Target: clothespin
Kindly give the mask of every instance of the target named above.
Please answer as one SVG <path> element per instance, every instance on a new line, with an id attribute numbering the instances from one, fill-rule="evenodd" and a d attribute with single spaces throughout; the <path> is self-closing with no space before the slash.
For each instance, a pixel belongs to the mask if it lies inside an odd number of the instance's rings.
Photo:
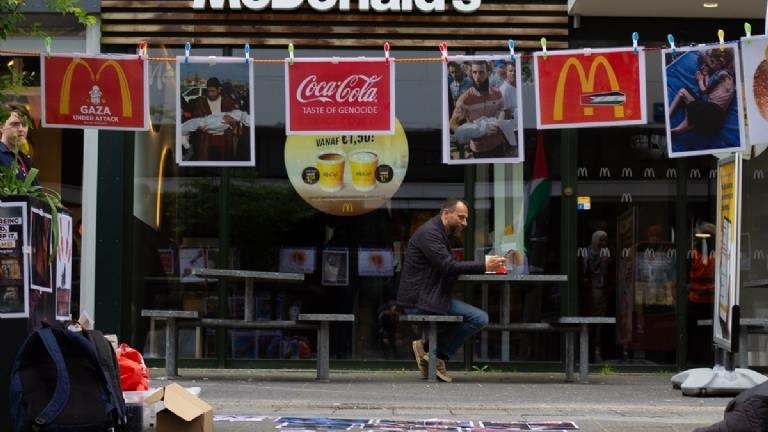
<path id="1" fill-rule="evenodd" d="M 541 45 L 542 47 L 544 58 L 545 60 L 547 56 L 547 39 L 544 37 L 543 36 L 540 40 Z"/>
<path id="2" fill-rule="evenodd" d="M 508 41 L 508 45 L 510 52 L 510 57 L 513 62 L 515 61 L 515 54 L 514 47 L 515 49 L 515 44 L 514 40 L 510 39 Z"/>
<path id="3" fill-rule="evenodd" d="M 138 49 L 139 60 L 146 57 L 147 55 L 147 47 L 148 45 L 146 40 L 142 40 L 139 44 L 139 51 Z"/>
<path id="4" fill-rule="evenodd" d="M 191 45 L 190 42 L 187 41 L 185 44 L 184 48 L 185 52 L 185 63 L 189 63 L 189 57 L 191 49 Z"/>
<path id="5" fill-rule="evenodd" d="M 717 33 L 719 41 L 720 49 L 722 51 L 724 51 L 724 30 L 720 29 L 719 29 Z"/>
<path id="6" fill-rule="evenodd" d="M 215 66 L 216 64 L 216 56 L 208 56 L 209 61 L 209 65 L 211 66 Z"/>
<path id="7" fill-rule="evenodd" d="M 390 46 L 389 42 L 385 42 L 383 48 L 384 48 L 385 60 L 385 64 L 389 65 L 390 59 Z"/>
<path id="8" fill-rule="evenodd" d="M 439 51 L 440 49 L 442 59 L 447 63 L 448 61 L 448 46 L 447 42 L 443 41 L 439 44 Z"/>
<path id="9" fill-rule="evenodd" d="M 49 56 L 51 55 L 51 47 L 52 39 L 50 36 L 46 36 L 43 41 L 44 42 L 44 46 L 46 51 L 46 55 Z"/>
<path id="10" fill-rule="evenodd" d="M 244 46 L 244 52 L 245 62 L 247 65 L 250 61 L 250 46 L 247 42 Z"/>
<path id="11" fill-rule="evenodd" d="M 638 44 L 639 36 L 638 32 L 633 32 L 632 35 L 632 44 L 634 53 L 637 54 L 638 52 Z"/>
<path id="12" fill-rule="evenodd" d="M 293 65 L 294 61 L 294 47 L 293 43 L 289 43 L 288 47 L 289 57 L 289 64 L 292 65 Z"/>
<path id="13" fill-rule="evenodd" d="M 676 58 L 676 51 L 675 40 L 672 34 L 668 34 L 667 37 L 667 39 L 670 45 L 670 47 L 672 50 L 673 59 L 675 56 Z"/>
<path id="14" fill-rule="evenodd" d="M 591 56 L 591 48 L 587 48 L 589 47 L 585 48 L 584 49 L 584 55 L 587 56 Z"/>
<path id="15" fill-rule="evenodd" d="M 745 22 L 744 25 L 745 34 L 746 34 L 747 43 L 751 43 L 751 32 L 752 30 L 751 25 L 749 22 Z"/>

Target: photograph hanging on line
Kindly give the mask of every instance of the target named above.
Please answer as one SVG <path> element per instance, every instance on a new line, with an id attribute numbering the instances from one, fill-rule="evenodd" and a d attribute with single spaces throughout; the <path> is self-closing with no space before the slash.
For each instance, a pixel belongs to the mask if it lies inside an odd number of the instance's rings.
<path id="1" fill-rule="evenodd" d="M 520 56 L 515 56 L 513 60 L 509 55 L 486 55 L 482 56 L 449 56 L 441 70 L 443 119 L 442 126 L 443 163 L 450 164 L 511 163 L 524 161 L 521 77 Z"/>
<path id="2" fill-rule="evenodd" d="M 665 90 L 665 118 L 667 134 L 668 153 L 670 157 L 681 157 L 742 151 L 746 149 L 742 98 L 740 62 L 737 43 L 729 43 L 721 46 L 696 46 L 662 50 L 662 66 L 663 86 Z"/>
<path id="3" fill-rule="evenodd" d="M 253 125 L 254 96 L 253 91 L 253 64 L 240 58 L 218 58 L 177 56 L 176 61 L 177 90 L 176 101 L 177 106 L 176 149 L 177 164 L 184 166 L 255 166 L 255 137 Z"/>

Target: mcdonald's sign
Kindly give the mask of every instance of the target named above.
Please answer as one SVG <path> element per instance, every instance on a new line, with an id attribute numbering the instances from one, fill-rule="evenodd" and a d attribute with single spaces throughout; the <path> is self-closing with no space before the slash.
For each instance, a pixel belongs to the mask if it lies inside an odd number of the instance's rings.
<path id="1" fill-rule="evenodd" d="M 49 56 L 43 53 L 41 57 L 42 107 L 42 122 L 45 127 L 108 129 L 121 130 L 147 130 L 149 126 L 148 115 L 148 60 L 139 56 L 119 55 L 78 55 L 66 54 Z"/>
<path id="2" fill-rule="evenodd" d="M 548 53 L 546 57 L 542 53 L 536 52 L 534 61 L 537 107 L 537 127 L 541 129 L 572 127 L 593 127 L 609 125 L 643 124 L 647 122 L 646 115 L 645 58 L 642 49 L 636 53 L 630 48 L 619 49 L 597 49 L 587 53 L 581 50 L 568 50 Z"/>

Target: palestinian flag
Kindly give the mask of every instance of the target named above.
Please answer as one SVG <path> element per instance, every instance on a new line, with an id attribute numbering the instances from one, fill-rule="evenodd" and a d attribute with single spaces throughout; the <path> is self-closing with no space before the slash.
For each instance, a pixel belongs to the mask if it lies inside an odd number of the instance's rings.
<path id="1" fill-rule="evenodd" d="M 551 183 L 548 177 L 548 170 L 543 133 L 542 131 L 538 131 L 533 170 L 530 180 L 527 185 L 527 210 L 524 228 L 526 241 L 530 241 L 539 218 L 549 205 L 551 194 Z"/>

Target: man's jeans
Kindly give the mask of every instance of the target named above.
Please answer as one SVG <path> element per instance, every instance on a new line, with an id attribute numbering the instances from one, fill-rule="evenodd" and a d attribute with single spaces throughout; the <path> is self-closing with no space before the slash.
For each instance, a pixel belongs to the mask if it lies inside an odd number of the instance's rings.
<path id="1" fill-rule="evenodd" d="M 447 315 L 458 315 L 463 317 L 463 322 L 457 323 L 439 323 L 441 328 L 438 333 L 438 347 L 428 347 L 436 353 L 437 357 L 447 360 L 451 356 L 461 347 L 466 339 L 478 331 L 487 326 L 489 321 L 488 314 L 484 311 L 476 307 L 458 300 L 452 299 L 448 310 Z M 406 314 L 430 314 L 417 308 L 405 308 Z"/>

